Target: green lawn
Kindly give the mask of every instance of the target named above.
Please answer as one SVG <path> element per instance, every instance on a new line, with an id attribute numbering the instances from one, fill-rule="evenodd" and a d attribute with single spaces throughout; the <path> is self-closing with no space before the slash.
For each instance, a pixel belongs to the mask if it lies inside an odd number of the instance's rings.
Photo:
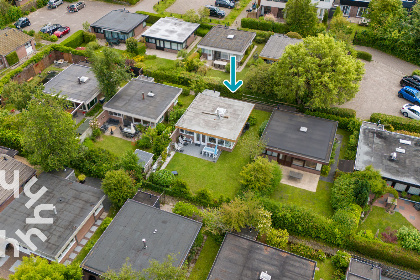
<path id="1" fill-rule="evenodd" d="M 190 275 L 188 279 L 191 280 L 199 280 L 206 279 L 210 271 L 214 261 L 216 257 L 221 244 L 217 243 L 212 236 L 208 236 L 201 252 L 193 269 L 192 270 Z"/>
<path id="2" fill-rule="evenodd" d="M 178 99 L 183 104 L 183 108 L 189 108 L 187 107 L 191 104 L 195 97 L 195 95 L 187 95 L 189 96 L 180 95 Z"/>
<path id="3" fill-rule="evenodd" d="M 351 132 L 344 130 L 339 128 L 338 130 L 337 128 L 337 134 L 339 134 L 343 136 L 342 143 L 340 150 L 339 159 L 344 159 L 344 156 L 347 149 L 348 141 L 349 143 L 349 138 L 351 134 Z"/>
<path id="4" fill-rule="evenodd" d="M 333 210 L 330 205 L 330 200 L 331 190 L 332 184 L 320 180 L 318 184 L 316 193 L 301 189 L 291 186 L 283 184 L 280 184 L 280 187 L 272 194 L 271 198 L 287 204 L 293 204 L 308 208 L 319 214 L 329 217 L 333 216 Z"/>
<path id="5" fill-rule="evenodd" d="M 105 149 L 118 156 L 122 156 L 121 155 L 128 150 L 134 151 L 136 146 L 132 145 L 131 141 L 126 140 L 112 136 L 106 135 L 102 135 L 100 140 L 97 141 L 93 143 L 93 147 L 101 148 Z"/>
<path id="6" fill-rule="evenodd" d="M 374 206 L 372 211 L 364 222 L 359 226 L 359 230 L 371 230 L 375 234 L 379 228 L 380 233 L 381 232 L 385 231 L 386 228 L 389 227 L 394 230 L 397 230 L 403 226 L 413 227 L 406 218 L 396 211 L 393 215 L 386 212 L 384 208 Z"/>
<path id="7" fill-rule="evenodd" d="M 151 70 L 151 71 L 159 69 L 168 70 L 166 69 L 174 68 L 176 60 L 173 60 L 162 58 L 157 57 L 153 59 L 150 58 L 146 58 L 142 63 L 144 63 L 146 70 Z"/>
<path id="8" fill-rule="evenodd" d="M 332 276 L 335 270 L 332 264 L 331 259 L 327 259 L 323 262 L 317 261 L 317 267 L 319 267 L 319 271 L 315 271 L 315 280 L 319 280 L 321 279 L 326 280 L 330 280 L 334 278 Z"/>
<path id="9" fill-rule="evenodd" d="M 180 153 L 176 153 L 166 168 L 171 171 L 176 170 L 179 175 L 178 177 L 186 181 L 192 192 L 205 188 L 211 191 L 216 196 L 224 195 L 233 198 L 239 189 L 240 187 L 240 178 L 239 174 L 243 166 L 249 162 L 249 156 L 245 153 L 240 140 L 232 152 L 222 152 L 217 162 L 216 163 L 197 158 Z M 251 113 L 257 118 L 257 124 L 251 127 L 247 133 L 256 133 L 261 123 L 265 120 L 269 119 L 271 113 L 263 111 L 255 110 Z"/>

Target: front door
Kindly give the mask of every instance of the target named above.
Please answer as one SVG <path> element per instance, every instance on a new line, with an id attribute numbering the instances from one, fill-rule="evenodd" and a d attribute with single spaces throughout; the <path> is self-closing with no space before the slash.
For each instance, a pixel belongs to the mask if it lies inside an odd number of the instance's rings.
<path id="1" fill-rule="evenodd" d="M 289 166 L 289 168 L 292 164 L 292 160 L 293 158 L 289 156 L 285 155 L 283 155 L 282 159 L 278 159 L 278 163 L 282 165 Z"/>
<path id="2" fill-rule="evenodd" d="M 206 135 L 198 134 L 200 133 L 195 133 L 195 139 L 194 137 L 195 141 L 193 141 L 197 144 L 205 145 L 206 143 Z"/>
<path id="3" fill-rule="evenodd" d="M 156 49 L 160 50 L 164 50 L 164 41 L 160 40 L 156 40 Z"/>

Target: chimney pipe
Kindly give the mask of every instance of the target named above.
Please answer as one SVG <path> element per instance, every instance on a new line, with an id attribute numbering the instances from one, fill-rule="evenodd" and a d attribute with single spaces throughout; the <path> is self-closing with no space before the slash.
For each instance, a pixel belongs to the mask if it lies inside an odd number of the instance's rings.
<path id="1" fill-rule="evenodd" d="M 54 214 L 57 214 L 57 211 L 55 205 L 53 208 Z"/>
<path id="2" fill-rule="evenodd" d="M 146 243 L 146 239 L 142 239 L 143 245 L 144 245 L 143 248 L 144 249 L 148 248 L 147 247 Z"/>
<path id="3" fill-rule="evenodd" d="M 143 101 L 145 99 L 144 94 L 144 92 L 142 92 Z"/>

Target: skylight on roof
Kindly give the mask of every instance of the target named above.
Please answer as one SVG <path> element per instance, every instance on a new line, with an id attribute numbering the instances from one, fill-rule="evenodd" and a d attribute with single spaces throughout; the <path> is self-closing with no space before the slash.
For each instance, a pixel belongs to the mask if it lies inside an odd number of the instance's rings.
<path id="1" fill-rule="evenodd" d="M 396 148 L 396 152 L 403 153 L 405 153 L 405 149 L 403 149 L 399 147 L 400 148 Z"/>
<path id="2" fill-rule="evenodd" d="M 400 143 L 404 144 L 411 145 L 411 141 L 406 140 L 402 139 L 400 139 Z"/>
<path id="3" fill-rule="evenodd" d="M 235 35 L 229 35 L 228 34 L 227 39 L 233 39 Z"/>

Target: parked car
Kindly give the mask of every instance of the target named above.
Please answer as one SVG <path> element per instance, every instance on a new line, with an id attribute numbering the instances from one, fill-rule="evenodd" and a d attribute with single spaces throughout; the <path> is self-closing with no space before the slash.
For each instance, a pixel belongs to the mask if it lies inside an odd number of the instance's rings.
<path id="1" fill-rule="evenodd" d="M 225 17 L 226 14 L 225 11 L 219 9 L 219 8 L 209 5 L 204 6 L 210 11 L 209 15 L 211 16 L 220 18 Z"/>
<path id="2" fill-rule="evenodd" d="M 416 105 L 410 104 L 406 104 L 402 107 L 401 112 L 405 117 L 406 117 L 418 120 L 420 120 L 420 107 Z"/>
<path id="3" fill-rule="evenodd" d="M 53 34 L 59 38 L 60 38 L 69 33 L 70 31 L 70 27 L 66 27 L 68 26 L 65 27 L 61 27 L 56 30 Z"/>
<path id="4" fill-rule="evenodd" d="M 48 8 L 50 9 L 52 8 L 56 8 L 60 5 L 63 4 L 63 0 L 49 0 L 48 4 Z"/>
<path id="5" fill-rule="evenodd" d="M 230 9 L 234 8 L 235 5 L 234 2 L 233 2 L 229 0 L 216 0 L 215 3 L 216 6 L 219 7 L 225 7 Z"/>
<path id="6" fill-rule="evenodd" d="M 409 101 L 415 104 L 420 106 L 420 91 L 419 91 L 414 88 L 408 86 L 404 86 L 398 93 L 398 97 L 407 99 Z"/>
<path id="7" fill-rule="evenodd" d="M 44 25 L 40 30 L 43 34 L 44 33 L 51 35 L 58 29 L 63 26 L 59 25 L 61 24 L 48 24 Z"/>
<path id="8" fill-rule="evenodd" d="M 31 24 L 28 18 L 24 17 L 20 18 L 19 18 L 17 22 L 14 24 L 17 29 L 19 29 L 23 28 L 27 26 L 30 26 Z"/>
<path id="9" fill-rule="evenodd" d="M 87 5 L 83 2 L 77 2 L 77 3 L 69 5 L 70 6 L 67 6 L 68 11 L 71 12 L 77 12 L 81 9 L 85 7 Z"/>
<path id="10" fill-rule="evenodd" d="M 401 81 L 400 80 L 400 84 L 403 88 L 405 86 L 409 86 L 414 88 L 418 90 L 420 90 L 420 76 L 416 75 L 412 75 L 414 76 L 407 76 L 403 77 Z"/>

